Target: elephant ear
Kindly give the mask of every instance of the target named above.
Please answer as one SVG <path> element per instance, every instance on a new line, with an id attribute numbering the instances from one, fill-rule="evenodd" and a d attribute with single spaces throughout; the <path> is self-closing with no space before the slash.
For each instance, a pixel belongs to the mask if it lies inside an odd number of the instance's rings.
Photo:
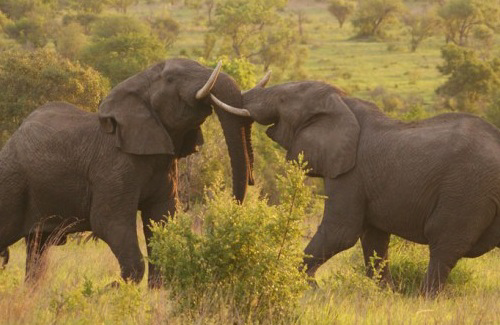
<path id="1" fill-rule="evenodd" d="M 287 159 L 296 159 L 299 153 L 304 152 L 304 158 L 308 163 L 308 167 L 312 169 L 311 176 L 318 176 L 334 178 L 350 170 L 355 166 L 360 130 L 359 124 L 355 116 L 348 106 L 344 103 L 341 97 L 335 94 L 331 94 L 325 100 L 321 106 L 313 108 L 314 114 L 309 117 L 294 136 L 287 154 Z"/>
<path id="2" fill-rule="evenodd" d="M 167 131 L 158 119 L 153 114 L 152 108 L 137 94 L 133 92 L 112 92 L 109 96 L 104 99 L 99 108 L 99 119 L 101 127 L 105 132 L 115 134 L 116 140 L 116 146 L 125 152 L 138 155 L 161 154 L 174 154 L 174 145 Z"/>

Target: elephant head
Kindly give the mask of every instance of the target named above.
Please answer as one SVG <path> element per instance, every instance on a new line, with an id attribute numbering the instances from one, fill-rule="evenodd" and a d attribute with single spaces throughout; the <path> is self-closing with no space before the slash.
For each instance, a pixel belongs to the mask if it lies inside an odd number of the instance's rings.
<path id="1" fill-rule="evenodd" d="M 101 127 L 105 132 L 114 134 L 117 147 L 124 152 L 137 155 L 151 155 L 162 154 L 171 155 L 177 158 L 184 157 L 196 151 L 196 146 L 204 143 L 200 126 L 212 111 L 210 93 L 231 105 L 242 106 L 242 98 L 240 90 L 232 78 L 224 73 L 220 73 L 220 64 L 213 70 L 205 67 L 194 61 L 186 59 L 169 59 L 131 77 L 117 85 L 99 106 L 99 119 Z M 216 112 L 220 120 L 229 152 L 233 175 L 233 193 L 237 200 L 242 201 L 245 195 L 247 184 L 252 184 L 252 149 L 250 138 L 251 119 L 232 115 L 216 107 Z"/>
<path id="2" fill-rule="evenodd" d="M 249 116 L 258 123 L 265 125 L 271 125 L 266 132 L 268 136 L 287 150 L 287 159 L 295 159 L 300 152 L 304 152 L 304 158 L 308 163 L 308 167 L 312 169 L 309 175 L 334 178 L 352 169 L 355 164 L 360 130 L 360 126 L 354 114 L 341 97 L 345 94 L 337 88 L 321 82 L 293 82 L 266 88 L 257 87 L 243 94 L 244 109 L 238 109 L 221 101 L 217 102 L 217 105 L 234 114 Z"/>

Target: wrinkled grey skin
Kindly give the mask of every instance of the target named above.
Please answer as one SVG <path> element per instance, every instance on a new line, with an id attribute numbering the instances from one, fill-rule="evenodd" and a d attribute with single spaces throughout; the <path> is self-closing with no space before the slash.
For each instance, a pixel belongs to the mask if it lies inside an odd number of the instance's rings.
<path id="1" fill-rule="evenodd" d="M 244 108 L 248 109 L 254 120 L 265 125 L 273 124 L 267 131 L 268 135 L 287 150 L 287 159 L 295 159 L 302 150 L 314 176 L 323 177 L 327 196 L 322 222 L 305 251 L 308 256 L 304 261 L 308 274 L 312 276 L 323 263 L 337 253 L 352 247 L 360 238 L 369 275 L 374 271 L 370 267 L 370 257 L 374 255 L 387 259 L 390 234 L 394 234 L 411 241 L 429 245 L 430 259 L 426 276 L 422 286 L 422 293 L 433 296 L 442 288 L 450 271 L 461 257 L 477 257 L 500 245 L 500 131 L 480 118 L 469 115 L 456 113 L 444 114 L 418 122 L 406 123 L 386 117 L 374 104 L 361 100 L 344 96 L 339 90 L 320 82 L 300 82 L 280 85 L 264 89 L 254 89 L 244 95 Z M 380 272 L 385 283 L 392 283 L 388 264 Z M 375 267 L 380 269 L 381 265 L 377 260 Z"/>
<path id="2" fill-rule="evenodd" d="M 156 65 L 128 79 L 116 86 L 100 105 L 98 114 L 85 112 L 70 104 L 58 102 L 46 104 L 34 111 L 11 137 L 0 153 L 0 252 L 24 236 L 27 242 L 26 278 L 35 277 L 39 256 L 49 244 L 64 244 L 68 232 L 90 231 L 107 243 L 119 261 L 122 278 L 139 282 L 144 274 L 144 262 L 138 243 L 136 228 L 136 214 L 140 209 L 147 244 L 151 239 L 150 221 L 159 221 L 167 214 L 174 215 L 177 192 L 177 159 L 193 153 L 202 141 L 200 125 L 212 111 L 210 99 L 195 100 L 195 94 L 206 82 L 213 70 L 187 59 L 171 59 Z M 248 136 L 251 121 L 216 109 L 228 145 L 233 174 L 233 193 L 240 202 L 244 198 L 247 184 L 251 182 L 251 145 Z M 241 106 L 242 100 L 240 90 L 231 78 L 221 72 L 211 92 L 220 98 Z M 150 263 L 148 282 L 153 288 L 161 283 L 158 271 Z M 65 235 L 59 235 L 62 228 Z"/>

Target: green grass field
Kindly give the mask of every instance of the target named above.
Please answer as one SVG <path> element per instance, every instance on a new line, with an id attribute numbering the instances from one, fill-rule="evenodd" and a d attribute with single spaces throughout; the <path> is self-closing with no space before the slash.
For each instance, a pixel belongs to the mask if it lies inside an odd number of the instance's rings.
<path id="1" fill-rule="evenodd" d="M 365 277 L 363 273 L 362 253 L 359 245 L 332 258 L 318 271 L 319 289 L 310 289 L 304 294 L 299 307 L 291 318 L 282 320 L 285 324 L 498 324 L 500 320 L 500 250 L 495 250 L 479 258 L 461 260 L 451 274 L 446 288 L 436 300 L 428 300 L 418 296 L 418 284 L 424 273 L 428 257 L 426 247 L 393 239 L 390 250 L 393 276 L 397 287 L 396 292 L 378 288 L 375 282 Z M 170 298 L 167 290 L 148 291 L 145 279 L 138 285 L 123 284 L 120 288 L 108 288 L 108 284 L 118 279 L 119 267 L 109 248 L 102 241 L 79 244 L 73 240 L 64 246 L 50 248 L 45 274 L 35 290 L 24 284 L 24 242 L 19 242 L 11 248 L 11 260 L 7 268 L 0 272 L 0 324 L 227 324 L 237 322 L 237 318 L 224 308 L 208 314 L 202 309 L 190 314 L 178 312 L 176 302 Z M 213 309 L 208 301 L 206 309 Z"/>
<path id="2" fill-rule="evenodd" d="M 418 285 L 424 274 L 428 259 L 427 247 L 392 238 L 390 258 L 397 288 L 395 292 L 377 287 L 376 283 L 364 276 L 363 260 L 360 244 L 332 258 L 316 273 L 320 288 L 307 291 L 302 299 L 299 307 L 291 318 L 282 320 L 284 324 L 500 324 L 500 248 L 475 259 L 462 259 L 452 273 L 444 292 L 436 299 L 424 299 L 418 295 Z M 0 324 L 238 324 L 240 319 L 223 307 L 215 314 L 203 309 L 189 314 L 178 311 L 176 303 L 165 289 L 153 291 L 148 290 L 144 279 L 139 285 L 122 284 L 119 288 L 111 288 L 107 285 L 120 277 L 118 263 L 106 244 L 101 241 L 80 244 L 71 239 L 66 245 L 50 249 L 46 271 L 36 290 L 24 284 L 25 246 L 23 240 L 11 247 L 11 261 L 4 270 L 0 270 Z M 435 89 L 445 80 L 435 68 L 441 61 L 439 48 L 444 42 L 441 36 L 424 41 L 415 54 L 408 50 L 408 40 L 399 35 L 389 42 L 359 42 L 351 40 L 352 28 L 347 22 L 341 31 L 335 20 L 322 5 L 312 1 L 306 6 L 292 0 L 290 6 L 304 10 L 309 21 L 305 26 L 309 54 L 305 65 L 309 79 L 326 81 L 345 89 L 355 96 L 372 99 L 373 91 L 378 88 L 403 97 L 416 96 L 423 98 L 425 109 L 432 110 L 435 102 Z M 203 46 L 204 24 L 193 22 L 203 17 L 203 13 L 173 6 L 170 10 L 171 16 L 182 24 L 179 39 L 169 54 L 172 58 L 182 51 L 189 53 Z M 136 12 L 146 16 L 156 10 L 149 7 L 135 7 Z M 310 230 L 314 232 L 319 216 L 310 221 Z M 494 53 L 500 54 L 498 34 Z"/>

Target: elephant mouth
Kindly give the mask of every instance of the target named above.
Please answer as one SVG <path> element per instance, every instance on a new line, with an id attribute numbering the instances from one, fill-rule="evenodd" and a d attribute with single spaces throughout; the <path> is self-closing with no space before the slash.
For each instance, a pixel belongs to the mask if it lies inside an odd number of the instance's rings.
<path id="1" fill-rule="evenodd" d="M 267 136 L 271 138 L 272 139 L 274 139 L 274 137 L 277 131 L 277 122 L 273 124 L 268 128 L 267 128 L 266 132 Z"/>

